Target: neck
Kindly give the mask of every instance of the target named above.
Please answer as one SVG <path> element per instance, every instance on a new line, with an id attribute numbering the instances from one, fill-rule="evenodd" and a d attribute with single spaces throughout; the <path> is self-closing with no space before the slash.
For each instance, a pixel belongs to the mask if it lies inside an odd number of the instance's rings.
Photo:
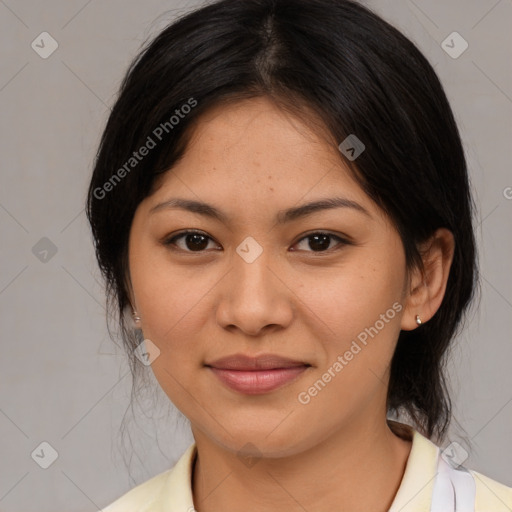
<path id="1" fill-rule="evenodd" d="M 253 512 L 294 511 L 332 511 L 343 512 L 366 511 L 385 512 L 389 510 L 401 482 L 411 447 L 411 442 L 400 438 L 391 431 L 384 417 L 381 421 L 368 424 L 363 428 L 359 425 L 352 425 L 343 429 L 311 448 L 287 457 L 258 459 L 253 465 L 242 464 L 236 453 L 221 447 L 199 432 L 194 432 L 198 453 L 194 469 L 192 483 L 195 508 L 198 512 L 211 512 L 221 510 L 228 512 L 239 510 L 248 503 Z"/>

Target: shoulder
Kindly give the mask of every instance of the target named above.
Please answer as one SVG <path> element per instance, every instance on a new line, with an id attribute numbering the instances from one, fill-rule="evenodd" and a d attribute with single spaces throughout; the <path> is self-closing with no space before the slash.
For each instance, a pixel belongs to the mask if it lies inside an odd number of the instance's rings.
<path id="1" fill-rule="evenodd" d="M 475 481 L 476 490 L 475 507 L 475 512 L 510 512 L 512 509 L 512 487 L 509 487 L 482 474 L 473 470 L 469 470 Z"/>
<path id="2" fill-rule="evenodd" d="M 191 483 L 192 477 L 192 470 L 197 452 L 196 445 L 192 443 L 172 468 L 160 473 L 132 489 L 102 510 L 102 512 L 156 512 L 176 510 L 187 512 L 193 510 L 193 503 Z"/>

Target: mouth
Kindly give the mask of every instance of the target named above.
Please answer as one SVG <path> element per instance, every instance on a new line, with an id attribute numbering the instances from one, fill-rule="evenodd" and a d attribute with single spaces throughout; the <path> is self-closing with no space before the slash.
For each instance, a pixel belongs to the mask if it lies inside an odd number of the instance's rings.
<path id="1" fill-rule="evenodd" d="M 240 354 L 219 359 L 205 365 L 220 381 L 231 389 L 241 393 L 253 395 L 267 393 L 277 389 L 293 381 L 309 368 L 312 364 L 271 354 L 262 355 L 258 357 L 251 357 Z"/>

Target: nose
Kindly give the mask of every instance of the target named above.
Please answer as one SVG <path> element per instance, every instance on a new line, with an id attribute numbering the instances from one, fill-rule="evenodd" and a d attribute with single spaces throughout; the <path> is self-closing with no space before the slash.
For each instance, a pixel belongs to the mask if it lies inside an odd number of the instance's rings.
<path id="1" fill-rule="evenodd" d="M 234 255 L 232 268 L 224 278 L 220 290 L 221 296 L 216 312 L 218 325 L 229 330 L 239 330 L 249 336 L 261 336 L 273 331 L 285 328 L 291 323 L 293 316 L 293 293 L 281 275 L 274 260 L 274 263 L 265 251 L 255 260 L 249 263 L 237 254 Z"/>

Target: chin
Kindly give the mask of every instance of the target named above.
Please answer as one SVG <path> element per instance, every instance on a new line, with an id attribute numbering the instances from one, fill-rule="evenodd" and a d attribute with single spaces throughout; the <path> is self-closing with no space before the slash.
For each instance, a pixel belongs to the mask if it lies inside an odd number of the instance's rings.
<path id="1" fill-rule="evenodd" d="M 269 423 L 259 425 L 241 423 L 237 425 L 230 425 L 228 432 L 216 427 L 215 432 L 210 431 L 206 435 L 217 445 L 241 458 L 248 457 L 276 459 L 295 455 L 311 448 L 318 442 L 317 435 L 313 433 L 309 437 L 307 432 L 297 432 L 297 423 L 289 423 L 285 428 L 284 423 L 279 427 L 269 427 Z M 278 421 L 275 425 L 279 425 Z"/>

